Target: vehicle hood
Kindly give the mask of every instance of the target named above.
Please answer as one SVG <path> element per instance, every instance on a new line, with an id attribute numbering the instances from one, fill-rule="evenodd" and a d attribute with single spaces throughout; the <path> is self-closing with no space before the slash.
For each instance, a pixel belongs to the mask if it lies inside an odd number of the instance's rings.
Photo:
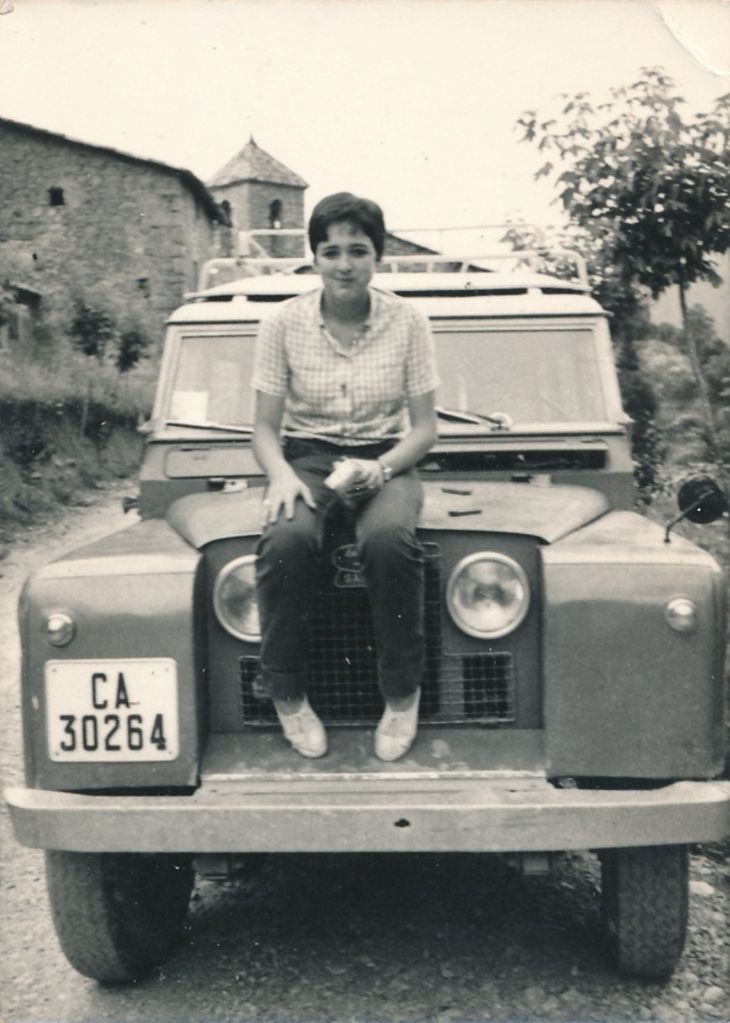
<path id="1" fill-rule="evenodd" d="M 609 503 L 603 494 L 593 488 L 565 485 L 500 482 L 471 482 L 464 485 L 426 483 L 425 498 L 419 524 L 421 528 L 432 530 L 460 530 L 519 534 L 533 536 L 547 543 L 554 543 L 609 511 Z"/>
<path id="2" fill-rule="evenodd" d="M 599 492 L 588 487 L 504 482 L 437 483 L 426 480 L 424 484 L 424 501 L 418 528 L 425 530 L 512 533 L 532 536 L 546 543 L 554 543 L 598 518 L 609 510 L 608 500 Z M 258 487 L 234 493 L 212 493 L 189 495 L 174 502 L 167 511 L 167 521 L 184 539 L 198 549 L 213 541 L 229 538 L 260 535 L 261 529 L 261 502 L 264 489 Z"/>

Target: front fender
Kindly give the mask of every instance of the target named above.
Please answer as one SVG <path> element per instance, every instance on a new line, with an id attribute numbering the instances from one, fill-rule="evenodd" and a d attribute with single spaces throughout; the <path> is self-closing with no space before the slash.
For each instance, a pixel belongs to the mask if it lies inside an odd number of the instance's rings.
<path id="1" fill-rule="evenodd" d="M 22 650 L 22 698 L 27 780 L 31 787 L 77 790 L 192 786 L 197 782 L 201 742 L 202 673 L 202 631 L 195 619 L 196 592 L 200 579 L 201 556 L 162 520 L 147 520 L 78 550 L 43 568 L 28 579 L 21 596 L 19 612 Z M 133 658 L 170 658 L 176 663 L 179 751 L 175 759 L 162 762 L 60 762 L 51 760 L 47 746 L 47 711 L 45 693 L 45 666 L 48 661 L 86 662 Z M 75 623 L 75 634 L 68 646 L 54 647 L 46 640 L 44 624 L 49 613 L 61 611 L 69 615 Z"/>
<path id="2" fill-rule="evenodd" d="M 712 557 L 675 533 L 671 543 L 665 543 L 663 527 L 634 513 L 616 511 L 541 552 L 545 587 L 544 647 L 546 749 L 550 775 L 652 778 L 708 778 L 720 773 L 723 762 L 724 678 L 726 604 L 724 575 Z M 670 628 L 664 615 L 668 602 L 677 596 L 691 599 L 697 610 L 697 626 L 692 632 L 678 633 Z"/>

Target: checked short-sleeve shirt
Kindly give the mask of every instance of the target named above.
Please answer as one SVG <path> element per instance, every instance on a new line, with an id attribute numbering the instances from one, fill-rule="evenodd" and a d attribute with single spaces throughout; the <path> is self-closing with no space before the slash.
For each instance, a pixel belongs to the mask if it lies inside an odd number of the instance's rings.
<path id="1" fill-rule="evenodd" d="M 302 434 L 345 446 L 398 438 L 406 427 L 408 399 L 433 391 L 439 383 L 435 364 L 433 341 L 428 320 L 412 305 L 393 294 L 370 287 L 370 316 L 353 348 L 344 349 L 328 331 L 321 314 L 321 288 L 283 302 L 259 327 L 252 387 L 267 394 L 285 397 L 284 433 Z"/>

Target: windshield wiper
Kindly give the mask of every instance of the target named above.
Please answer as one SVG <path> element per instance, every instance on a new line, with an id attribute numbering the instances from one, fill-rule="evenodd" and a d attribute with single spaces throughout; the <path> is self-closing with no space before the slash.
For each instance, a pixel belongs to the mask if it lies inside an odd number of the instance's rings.
<path id="1" fill-rule="evenodd" d="M 194 429 L 203 430 L 238 433 L 248 435 L 252 435 L 254 431 L 253 426 L 236 426 L 223 424 L 212 422 L 192 422 L 176 420 L 165 420 L 164 426 L 175 426 Z"/>
<path id="2" fill-rule="evenodd" d="M 439 418 L 451 421 L 475 425 L 488 424 L 492 425 L 495 430 L 509 430 L 513 424 L 512 418 L 505 413 L 497 413 L 489 415 L 471 411 L 449 409 L 437 406 L 435 410 Z"/>

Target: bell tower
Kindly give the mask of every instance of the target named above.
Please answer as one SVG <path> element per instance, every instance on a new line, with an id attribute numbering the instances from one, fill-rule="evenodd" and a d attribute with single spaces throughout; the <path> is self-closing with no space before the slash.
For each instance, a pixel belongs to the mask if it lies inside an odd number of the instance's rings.
<path id="1" fill-rule="evenodd" d="M 228 212 L 234 234 L 241 230 L 304 228 L 304 191 L 308 187 L 307 182 L 258 146 L 252 135 L 246 144 L 208 183 L 208 187 L 218 203 Z"/>

